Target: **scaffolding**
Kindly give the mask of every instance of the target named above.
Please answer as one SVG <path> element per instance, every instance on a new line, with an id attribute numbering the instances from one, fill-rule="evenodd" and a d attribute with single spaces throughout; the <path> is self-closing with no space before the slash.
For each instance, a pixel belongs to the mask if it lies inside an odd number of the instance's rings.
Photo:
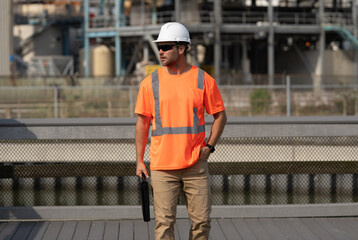
<path id="1" fill-rule="evenodd" d="M 89 77 L 89 52 L 90 38 L 114 38 L 115 46 L 115 73 L 118 77 L 129 71 L 124 68 L 122 40 L 126 38 L 134 39 L 146 49 L 149 45 L 153 50 L 154 55 L 156 51 L 152 41 L 158 33 L 162 24 L 169 21 L 179 21 L 186 25 L 192 36 L 192 48 L 195 52 L 198 44 L 205 42 L 213 45 L 213 60 L 215 79 L 220 83 L 222 76 L 221 71 L 222 65 L 228 61 L 227 56 L 231 42 L 239 42 L 242 48 L 236 50 L 242 56 L 241 65 L 243 75 L 250 76 L 250 66 L 247 66 L 248 58 L 248 45 L 251 39 L 266 39 L 267 53 L 267 71 L 269 84 L 274 84 L 275 66 L 275 42 L 279 36 L 288 35 L 313 35 L 318 38 L 319 54 L 318 67 L 315 68 L 315 74 L 320 75 L 324 74 L 324 57 L 326 32 L 332 30 L 327 26 L 344 27 L 343 33 L 349 32 L 352 42 L 355 43 L 357 36 L 357 1 L 336 0 L 328 1 L 321 0 L 301 1 L 276 1 L 272 0 L 266 1 L 228 1 L 224 3 L 218 0 L 208 1 L 191 1 L 189 10 L 188 1 L 182 0 L 171 1 L 171 7 L 165 7 L 158 8 L 158 2 L 164 1 L 132 1 L 132 11 L 136 10 L 129 18 L 129 23 L 124 16 L 125 0 L 97 0 L 97 6 L 102 9 L 98 15 L 90 17 L 89 9 L 95 5 L 95 1 L 84 0 L 85 38 L 85 75 Z M 114 11 L 109 14 L 104 8 L 109 6 L 114 4 Z M 262 3 L 263 7 L 253 6 L 253 3 Z M 232 8 L 228 7 L 228 2 L 232 2 Z M 357 65 L 357 57 L 355 57 L 355 65 Z M 143 45 L 143 41 L 149 43 Z M 300 51 L 297 47 L 295 51 Z"/>
<path id="2" fill-rule="evenodd" d="M 354 56 L 351 65 L 355 67 L 351 75 L 358 75 L 357 54 L 355 48 L 357 44 L 357 0 L 230 0 L 226 1 L 212 0 L 64 0 L 52 0 L 50 1 L 30 1 L 43 3 L 43 11 L 37 12 L 37 16 L 25 16 L 34 23 L 37 18 L 48 24 L 37 30 L 45 29 L 59 24 L 66 25 L 62 34 L 64 55 L 68 55 L 69 43 L 67 30 L 71 23 L 68 19 L 78 22 L 79 15 L 82 26 L 78 28 L 78 32 L 82 32 L 81 44 L 83 48 L 83 72 L 85 77 L 89 77 L 91 73 L 91 47 L 96 44 L 102 44 L 109 48 L 114 54 L 114 75 L 121 80 L 125 79 L 128 74 L 134 73 L 135 63 L 140 66 L 150 63 L 159 65 L 158 54 L 153 40 L 159 32 L 162 24 L 171 21 L 177 21 L 183 23 L 188 29 L 191 35 L 192 42 L 189 57 L 190 63 L 201 67 L 210 72 L 220 84 L 230 83 L 238 75 L 241 82 L 236 84 L 252 84 L 252 74 L 268 74 L 267 84 L 276 84 L 275 75 L 286 71 L 277 60 L 283 56 L 282 51 L 292 50 L 300 61 L 297 66 L 315 75 L 324 75 L 331 66 L 326 66 L 329 61 L 324 58 L 325 52 L 330 42 L 337 41 L 341 44 L 351 44 Z M 14 9 L 15 21 L 21 22 L 24 16 L 23 11 L 29 10 L 30 6 Z M 313 65 L 306 55 L 307 49 L 316 51 L 318 56 Z M 29 38 L 20 43 L 19 49 L 23 50 L 33 39 Z M 238 74 L 232 78 L 227 72 Z M 62 11 L 51 12 L 54 8 Z M 25 3 L 31 2 L 24 0 L 19 2 Z M 48 13 L 44 19 L 43 12 Z M 74 14 L 71 9 L 77 9 Z M 20 56 L 22 51 L 16 51 Z M 35 32 L 32 38 L 37 37 Z M 78 60 L 75 55 L 75 64 Z M 315 84 L 321 85 L 318 80 Z"/>
<path id="3" fill-rule="evenodd" d="M 72 56 L 65 56 L 59 55 L 61 56 L 37 56 L 33 57 L 31 62 L 28 66 L 28 71 L 27 71 L 29 76 L 54 76 L 73 75 L 74 73 L 74 61 Z"/>

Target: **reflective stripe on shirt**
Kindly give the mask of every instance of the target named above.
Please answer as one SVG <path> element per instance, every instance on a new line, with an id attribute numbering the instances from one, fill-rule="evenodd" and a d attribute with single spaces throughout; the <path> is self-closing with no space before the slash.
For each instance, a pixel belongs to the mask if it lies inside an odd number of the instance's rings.
<path id="1" fill-rule="evenodd" d="M 199 118 L 197 114 L 198 108 L 193 108 L 194 117 L 193 122 L 193 127 L 188 126 L 186 127 L 162 127 L 162 123 L 160 113 L 159 89 L 159 83 L 158 70 L 155 70 L 152 74 L 152 89 L 154 97 L 155 107 L 155 121 L 156 129 L 152 131 L 152 136 L 159 136 L 167 134 L 195 134 L 205 132 L 205 125 L 199 125 Z M 202 69 L 198 68 L 197 87 L 200 89 L 204 89 L 204 80 L 205 74 Z"/>

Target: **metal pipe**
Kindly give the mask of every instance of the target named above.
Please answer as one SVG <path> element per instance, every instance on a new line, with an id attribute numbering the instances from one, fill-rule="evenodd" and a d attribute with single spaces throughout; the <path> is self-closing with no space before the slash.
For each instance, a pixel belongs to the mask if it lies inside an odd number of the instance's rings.
<path id="1" fill-rule="evenodd" d="M 105 1 L 106 0 L 101 0 L 100 3 L 99 15 L 102 16 L 104 15 Z"/>
<path id="2" fill-rule="evenodd" d="M 324 0 L 320 0 L 319 10 L 320 24 L 320 29 L 319 50 L 318 67 L 316 70 L 316 74 L 320 76 L 319 77 L 315 79 L 314 84 L 315 89 L 318 90 L 320 87 L 322 83 L 322 76 L 324 72 L 324 68 L 325 62 L 324 57 L 326 40 L 325 36 L 324 23 L 325 22 L 324 17 Z"/>
<path id="3" fill-rule="evenodd" d="M 119 36 L 117 35 L 115 38 L 115 65 L 116 77 L 119 77 L 121 72 L 121 64 L 122 66 L 121 57 L 121 40 Z"/>
<path id="4" fill-rule="evenodd" d="M 132 85 L 129 89 L 129 93 L 130 107 L 130 117 L 134 117 L 134 105 L 133 92 L 134 88 Z"/>
<path id="5" fill-rule="evenodd" d="M 269 3 L 268 8 L 269 27 L 268 44 L 268 69 L 269 85 L 273 85 L 274 83 L 274 67 L 275 69 L 274 62 L 275 59 L 274 54 L 274 37 L 273 18 L 273 11 L 272 0 L 269 0 L 268 3 Z"/>
<path id="6" fill-rule="evenodd" d="M 140 13 L 140 25 L 143 26 L 145 25 L 145 1 L 143 0 L 141 0 L 140 11 L 141 15 Z"/>
<path id="7" fill-rule="evenodd" d="M 118 32 L 118 30 L 121 24 L 120 19 L 121 7 L 122 9 L 122 4 L 121 4 L 123 0 L 116 0 L 115 3 L 115 13 L 116 11 L 115 20 L 115 27 L 117 30 L 117 32 L 115 38 L 115 71 L 116 77 L 119 77 L 122 63 L 121 60 L 121 41 Z"/>
<path id="8" fill-rule="evenodd" d="M 154 0 L 152 2 L 152 25 L 155 25 L 157 22 L 157 13 L 156 2 L 158 1 Z"/>
<path id="9" fill-rule="evenodd" d="M 222 46 L 221 41 L 221 32 L 222 16 L 221 1 L 219 0 L 215 0 L 214 5 L 215 25 L 215 36 L 214 53 L 215 77 L 217 84 L 220 84 L 220 79 L 221 75 L 220 68 L 222 56 L 221 51 Z"/>
<path id="10" fill-rule="evenodd" d="M 53 87 L 54 95 L 54 118 L 58 118 L 58 90 L 56 86 Z"/>
<path id="11" fill-rule="evenodd" d="M 291 116 L 291 95 L 290 91 L 291 85 L 290 80 L 290 76 L 287 76 L 286 79 L 286 114 L 287 116 Z"/>
<path id="12" fill-rule="evenodd" d="M 352 0 L 352 12 L 353 28 L 353 34 L 356 39 L 358 38 L 358 18 L 357 13 L 358 15 L 357 8 L 357 2 L 356 0 Z M 358 81 L 358 52 L 356 48 L 354 48 L 354 73 L 353 73 L 356 77 L 356 81 Z"/>
<path id="13" fill-rule="evenodd" d="M 177 22 L 180 22 L 181 21 L 180 10 L 181 6 L 180 5 L 180 0 L 175 0 L 175 18 Z"/>
<path id="14" fill-rule="evenodd" d="M 90 57 L 89 50 L 90 52 L 89 45 L 90 44 L 89 41 L 88 33 L 89 27 L 89 0 L 85 0 L 84 3 L 84 31 L 84 52 L 85 64 L 84 62 L 85 68 L 85 77 L 89 77 L 90 73 Z"/>

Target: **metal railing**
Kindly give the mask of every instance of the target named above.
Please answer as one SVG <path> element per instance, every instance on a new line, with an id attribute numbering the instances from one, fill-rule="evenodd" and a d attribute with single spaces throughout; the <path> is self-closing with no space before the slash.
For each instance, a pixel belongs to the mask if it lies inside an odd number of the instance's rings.
<path id="1" fill-rule="evenodd" d="M 264 25 L 269 23 L 267 12 L 243 11 L 222 11 L 222 22 L 225 24 L 245 24 Z M 287 24 L 296 25 L 316 25 L 321 22 L 317 13 L 305 12 L 274 12 L 274 23 L 283 25 Z M 336 24 L 345 26 L 348 25 L 353 25 L 352 13 L 335 13 L 327 12 L 324 16 L 323 22 L 327 24 Z M 215 20 L 213 11 L 201 10 L 196 14 L 190 16 L 190 24 L 201 23 L 215 23 Z M 114 27 L 114 16 L 96 16 L 91 19 L 90 26 L 91 28 Z M 146 11 L 139 16 L 140 19 L 135 18 L 135 22 L 131 22 L 130 19 L 125 23 L 128 25 L 148 25 L 152 24 L 152 12 Z M 164 11 L 162 12 L 157 12 L 156 15 L 157 22 L 154 24 L 160 24 L 175 20 L 175 11 Z M 182 22 L 186 23 L 187 19 L 183 19 Z"/>
<path id="2" fill-rule="evenodd" d="M 275 12 L 274 15 L 274 22 L 276 22 L 280 24 L 294 24 L 292 25 L 306 24 L 310 25 L 311 24 L 319 24 L 319 19 L 317 13 L 307 12 Z"/>
<path id="3" fill-rule="evenodd" d="M 138 91 L 138 86 L 103 85 L 97 86 L 92 85 L 86 86 L 59 86 L 55 80 L 52 86 L 20 86 L 16 87 L 4 86 L 0 87 L 0 118 L 70 118 L 93 117 L 133 117 Z M 358 115 L 358 88 L 357 84 L 337 85 L 325 85 L 321 86 L 287 84 L 283 85 L 223 85 L 219 86 L 228 116 L 304 116 L 315 115 L 326 116 L 349 115 Z"/>
<path id="4" fill-rule="evenodd" d="M 334 24 L 342 26 L 351 25 L 353 25 L 353 18 L 351 13 L 332 12 L 326 12 L 324 15 L 324 23 L 329 24 Z"/>
<path id="5" fill-rule="evenodd" d="M 65 17 L 70 18 L 77 17 L 83 17 L 83 9 L 81 5 L 67 4 L 30 4 L 14 3 L 12 9 L 15 23 L 20 24 L 41 24 L 51 19 L 62 19 Z"/>
<path id="6" fill-rule="evenodd" d="M 19 23 L 29 22 L 36 23 L 40 23 L 44 21 L 48 18 L 57 19 L 65 17 L 79 17 L 83 16 L 83 9 L 81 5 L 61 4 L 25 5 L 27 4 L 14 4 L 13 10 L 15 17 L 15 21 Z M 268 22 L 267 12 L 251 11 L 232 11 L 222 10 L 222 23 L 249 24 L 255 24 Z M 319 24 L 319 17 L 317 13 L 311 12 L 283 12 L 274 12 L 274 22 L 280 24 L 292 24 L 296 25 L 303 24 Z M 325 12 L 323 23 L 346 25 L 353 25 L 352 13 L 348 12 Z M 114 27 L 115 25 L 114 16 L 104 16 L 98 15 L 91 18 L 90 27 L 93 28 L 99 28 Z M 199 10 L 197 14 L 190 14 L 190 21 L 196 23 L 214 23 L 215 21 L 213 11 L 203 10 Z M 146 9 L 134 16 L 136 22 L 132 23 L 127 20 L 130 25 L 144 25 L 152 24 L 152 11 Z M 155 13 L 157 21 L 156 24 L 160 24 L 175 20 L 175 11 L 160 11 Z M 185 22 L 186 18 L 181 20 Z"/>
<path id="7" fill-rule="evenodd" d="M 209 159 L 209 167 L 211 175 L 212 200 L 214 205 L 261 205 L 335 203 L 350 203 L 358 201 L 358 121 L 356 117 L 307 117 L 273 118 L 252 117 L 248 118 L 230 118 L 215 152 Z M 135 174 L 135 147 L 134 142 L 135 118 L 125 119 L 104 119 L 0 120 L 0 206 L 104 205 L 140 205 L 138 186 L 139 181 Z M 209 133 L 212 121 L 208 118 L 205 132 Z M 149 164 L 149 147 L 145 153 L 145 163 Z M 184 204 L 184 199 L 181 194 L 180 204 Z"/>

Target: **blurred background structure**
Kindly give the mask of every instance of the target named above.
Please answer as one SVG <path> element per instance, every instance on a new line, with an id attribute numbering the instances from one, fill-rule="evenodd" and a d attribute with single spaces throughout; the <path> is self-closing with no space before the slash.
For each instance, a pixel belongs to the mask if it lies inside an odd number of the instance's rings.
<path id="1" fill-rule="evenodd" d="M 209 162 L 212 183 L 213 201 L 214 205 L 252 205 L 358 203 L 358 124 L 357 117 L 345 115 L 358 115 L 358 0 L 108 0 L 0 0 L 0 206 L 139 205 L 138 180 L 133 171 L 135 167 L 134 130 L 135 126 L 134 109 L 140 81 L 159 66 L 156 46 L 151 42 L 156 38 L 162 24 L 171 21 L 180 21 L 190 30 L 192 42 L 188 58 L 189 62 L 204 69 L 215 78 L 222 94 L 229 120 L 216 152 Z M 146 152 L 146 164 L 150 160 Z"/>
<path id="2" fill-rule="evenodd" d="M 354 115 L 358 113 L 357 87 L 358 83 L 358 25 L 357 0 L 229 0 L 223 1 L 207 0 L 73 0 L 5 0 L 1 3 L 1 13 L 0 82 L 0 117 L 4 118 L 131 117 L 138 87 L 143 78 L 159 66 L 157 50 L 152 40 L 156 38 L 162 24 L 171 21 L 180 21 L 190 30 L 192 43 L 188 60 L 191 64 L 201 67 L 215 78 L 222 91 L 229 115 L 236 116 L 266 115 L 277 116 L 336 115 Z"/>

